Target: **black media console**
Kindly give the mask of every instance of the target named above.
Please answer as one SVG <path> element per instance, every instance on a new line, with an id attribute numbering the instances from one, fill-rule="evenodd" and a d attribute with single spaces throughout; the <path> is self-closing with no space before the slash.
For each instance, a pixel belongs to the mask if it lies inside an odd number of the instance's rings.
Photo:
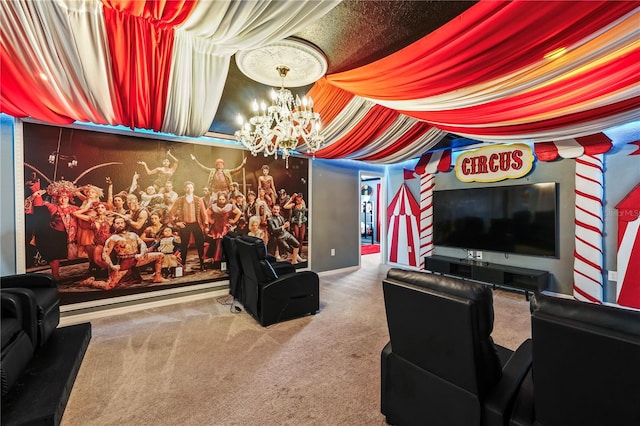
<path id="1" fill-rule="evenodd" d="M 538 270 L 500 265 L 491 264 L 475 260 L 461 259 L 442 256 L 429 256 L 425 258 L 425 269 L 433 272 L 492 284 L 494 288 L 499 286 L 521 290 L 525 291 L 525 296 L 528 300 L 529 296 L 529 292 L 542 291 L 547 289 L 549 276 L 548 272 Z"/>

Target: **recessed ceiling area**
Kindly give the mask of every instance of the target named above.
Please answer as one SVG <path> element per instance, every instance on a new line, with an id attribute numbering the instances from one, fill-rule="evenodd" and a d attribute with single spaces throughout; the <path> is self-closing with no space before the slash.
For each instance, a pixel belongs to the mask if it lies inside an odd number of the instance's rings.
<path id="1" fill-rule="evenodd" d="M 395 1 L 345 0 L 325 15 L 293 36 L 312 44 L 322 51 L 327 61 L 326 75 L 356 68 L 382 58 L 412 43 L 442 26 L 474 5 L 477 1 Z M 227 80 L 216 116 L 210 128 L 213 133 L 232 135 L 237 129 L 236 117 L 239 113 L 246 117 L 252 115 L 250 102 L 254 99 L 267 99 L 272 86 L 254 81 L 245 75 L 232 59 Z M 293 93 L 302 96 L 306 94 L 313 84 L 296 87 Z M 278 77 L 275 85 L 281 85 Z M 265 66 L 265 70 L 270 71 L 269 66 Z"/>

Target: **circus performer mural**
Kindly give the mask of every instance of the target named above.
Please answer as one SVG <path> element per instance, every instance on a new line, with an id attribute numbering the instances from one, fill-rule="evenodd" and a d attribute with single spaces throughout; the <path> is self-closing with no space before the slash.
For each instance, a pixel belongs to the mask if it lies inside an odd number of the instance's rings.
<path id="1" fill-rule="evenodd" d="M 259 214 L 264 229 L 275 205 L 284 211 L 296 202 L 289 196 L 276 199 L 275 194 L 308 194 L 308 158 L 290 157 L 288 169 L 283 161 L 250 154 L 234 147 L 224 147 L 29 123 L 24 123 L 25 239 L 26 272 L 51 272 L 58 280 L 62 303 L 67 304 L 228 279 L 225 261 L 219 249 L 220 238 L 229 231 L 248 234 L 250 218 Z M 308 234 L 301 234 L 300 249 L 295 258 L 288 259 L 298 267 L 307 267 Z M 265 175 L 269 178 L 270 202 L 261 202 L 259 213 L 249 200 L 258 200 L 264 195 Z M 203 169 L 202 164 L 216 164 L 215 168 Z M 294 255 L 282 252 L 278 255 L 285 259 Z M 218 169 L 223 179 L 215 179 Z M 217 214 L 221 211 L 228 211 L 234 214 Z"/>

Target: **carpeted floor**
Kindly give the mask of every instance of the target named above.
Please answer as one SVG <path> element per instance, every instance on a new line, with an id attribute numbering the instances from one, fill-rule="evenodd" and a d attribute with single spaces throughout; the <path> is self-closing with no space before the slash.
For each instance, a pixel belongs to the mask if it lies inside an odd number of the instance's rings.
<path id="1" fill-rule="evenodd" d="M 380 253 L 380 245 L 378 244 L 365 244 L 361 245 L 361 255 L 367 255 L 371 254 Z"/>
<path id="2" fill-rule="evenodd" d="M 371 255 L 362 258 L 362 269 L 352 272 L 321 276 L 321 308 L 318 314 L 263 328 L 244 312 L 232 313 L 230 307 L 213 298 L 126 314 L 92 321 L 93 335 L 62 420 L 62 425 L 244 425 L 386 425 L 384 418 L 380 413 L 380 351 L 389 339 L 380 283 L 389 268 L 379 264 L 380 257 Z M 515 350 L 521 341 L 530 336 L 529 307 L 523 295 L 496 291 L 494 341 Z"/>

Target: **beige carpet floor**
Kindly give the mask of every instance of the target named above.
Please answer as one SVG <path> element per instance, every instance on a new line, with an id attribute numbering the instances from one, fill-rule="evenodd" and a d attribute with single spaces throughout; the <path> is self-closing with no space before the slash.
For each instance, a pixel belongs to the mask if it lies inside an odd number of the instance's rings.
<path id="1" fill-rule="evenodd" d="M 363 256 L 362 268 L 354 272 L 332 274 L 321 277 L 321 306 L 318 314 L 262 328 L 246 312 L 232 313 L 229 306 L 214 298 L 133 312 L 92 321 L 93 336 L 80 370 L 62 420 L 62 426 L 89 425 L 244 425 L 386 425 L 380 410 L 380 351 L 389 339 L 380 284 L 389 267 L 380 265 L 380 254 Z M 523 294 L 496 290 L 494 297 L 495 312 L 494 341 L 513 350 L 530 335 L 529 306 Z"/>

